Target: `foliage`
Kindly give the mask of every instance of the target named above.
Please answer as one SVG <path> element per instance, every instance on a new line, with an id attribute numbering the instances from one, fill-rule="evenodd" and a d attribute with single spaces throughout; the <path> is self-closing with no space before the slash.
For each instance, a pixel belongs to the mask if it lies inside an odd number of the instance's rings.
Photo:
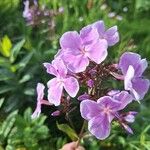
<path id="1" fill-rule="evenodd" d="M 42 148 L 42 141 L 49 138 L 47 126 L 43 125 L 44 122 L 46 118 L 45 116 L 42 116 L 37 119 L 33 120 L 31 118 L 31 109 L 27 109 L 24 113 L 24 115 L 23 116 L 17 115 L 17 111 L 10 113 L 2 124 L 0 128 L 0 137 L 1 135 L 0 142 L 2 147 L 5 147 L 6 150 L 23 149 L 30 149 L 28 150 L 40 149 L 41 146 Z"/>

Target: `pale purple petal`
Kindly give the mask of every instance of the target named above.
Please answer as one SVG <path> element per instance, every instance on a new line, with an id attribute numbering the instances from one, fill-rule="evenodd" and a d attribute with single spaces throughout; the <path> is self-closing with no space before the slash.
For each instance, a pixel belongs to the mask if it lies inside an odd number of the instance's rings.
<path id="1" fill-rule="evenodd" d="M 133 66 L 130 65 L 128 68 L 127 72 L 124 78 L 124 86 L 125 90 L 131 90 L 132 88 L 132 79 L 133 79 L 135 74 L 135 70 L 134 70 Z"/>
<path id="2" fill-rule="evenodd" d="M 81 115 L 84 119 L 89 120 L 96 116 L 100 114 L 100 109 L 98 105 L 95 101 L 89 100 L 85 100 L 81 102 L 80 105 L 80 109 Z"/>
<path id="3" fill-rule="evenodd" d="M 69 77 L 65 79 L 64 82 L 64 87 L 66 91 L 71 97 L 75 97 L 77 94 L 79 90 L 79 84 L 76 78 L 72 77 Z"/>
<path id="4" fill-rule="evenodd" d="M 99 115 L 95 117 L 90 120 L 88 124 L 88 130 L 98 139 L 103 140 L 107 138 L 110 134 L 110 130 L 111 126 L 110 128 L 110 123 L 107 117 L 108 116 L 106 116 Z"/>
<path id="5" fill-rule="evenodd" d="M 119 42 L 119 33 L 117 31 L 114 35 L 110 36 L 106 35 L 108 36 L 104 35 L 106 36 L 105 40 L 106 39 L 108 43 L 108 46 L 112 46 Z"/>
<path id="6" fill-rule="evenodd" d="M 117 31 L 117 29 L 118 31 L 117 26 L 114 26 L 110 28 L 105 32 L 105 35 L 109 37 L 109 36 L 113 36 Z"/>
<path id="7" fill-rule="evenodd" d="M 107 95 L 109 96 L 113 96 L 121 92 L 119 91 L 121 90 L 112 90 L 108 92 Z"/>
<path id="8" fill-rule="evenodd" d="M 123 128 L 128 132 L 128 133 L 133 134 L 133 132 L 131 128 L 126 124 L 122 123 Z"/>
<path id="9" fill-rule="evenodd" d="M 139 68 L 139 73 L 138 74 L 142 75 L 142 74 L 146 69 L 148 67 L 148 63 L 146 59 L 142 59 L 141 62 L 141 66 L 140 64 L 141 68 L 140 70 Z M 140 71 L 141 71 L 141 72 L 140 73 Z"/>
<path id="10" fill-rule="evenodd" d="M 54 58 L 58 58 L 62 59 L 62 58 L 64 51 L 61 49 L 60 48 L 56 54 L 55 54 Z"/>
<path id="11" fill-rule="evenodd" d="M 51 74 L 55 76 L 59 75 L 58 74 L 56 70 L 53 66 L 52 64 L 48 63 L 43 63 L 43 64 L 46 69 L 47 73 Z"/>
<path id="12" fill-rule="evenodd" d="M 80 34 L 80 36 L 84 45 L 85 43 L 86 45 L 92 43 L 92 42 L 97 40 L 99 37 L 99 35 L 96 29 L 91 27 L 93 26 L 91 25 L 89 25 L 81 29 Z"/>
<path id="13" fill-rule="evenodd" d="M 137 112 L 133 111 L 129 111 L 125 117 L 124 115 L 124 119 L 126 122 L 133 123 L 135 121 L 135 117 L 137 114 Z"/>
<path id="14" fill-rule="evenodd" d="M 44 91 L 45 87 L 42 83 L 38 83 L 37 86 L 36 90 L 37 92 L 37 101 L 39 101 L 43 100 L 44 95 Z"/>
<path id="15" fill-rule="evenodd" d="M 105 28 L 104 22 L 101 20 L 99 21 L 98 21 L 93 24 L 93 28 L 96 28 L 99 34 L 99 37 L 103 39 L 104 38 Z"/>
<path id="16" fill-rule="evenodd" d="M 109 96 L 104 96 L 100 98 L 97 100 L 97 102 L 98 104 L 101 109 L 106 108 L 104 107 L 109 107 L 111 110 L 115 112 L 116 111 L 120 110 L 121 102 L 118 101 Z"/>
<path id="17" fill-rule="evenodd" d="M 107 55 L 107 46 L 108 48 L 107 41 L 105 40 L 96 40 L 98 41 L 88 47 L 87 50 L 87 56 L 93 61 L 98 64 L 99 64 L 106 59 Z"/>
<path id="18" fill-rule="evenodd" d="M 36 108 L 31 117 L 33 119 L 39 117 L 41 113 L 41 106 L 40 102 L 38 102 Z"/>
<path id="19" fill-rule="evenodd" d="M 81 41 L 80 36 L 76 31 L 71 31 L 64 33 L 60 39 L 60 45 L 62 49 L 65 49 L 70 48 L 74 50 L 75 49 L 79 49 L 81 45 Z"/>
<path id="20" fill-rule="evenodd" d="M 130 122 L 128 123 L 133 123 L 135 120 L 135 116 L 128 114 L 130 115 L 128 115 L 124 117 L 125 121 Z"/>
<path id="21" fill-rule="evenodd" d="M 135 77 L 133 81 L 132 79 L 132 86 L 134 90 L 138 93 L 139 97 L 140 98 L 136 100 L 140 100 L 143 99 L 145 95 L 148 91 L 149 90 L 150 82 L 148 79 L 136 78 Z"/>
<path id="22" fill-rule="evenodd" d="M 57 78 L 54 78 L 50 80 L 47 84 L 49 89 L 48 90 L 48 98 L 49 102 L 55 105 L 56 106 L 60 105 L 61 99 L 63 88 L 63 84 L 60 82 L 59 82 Z"/>
<path id="23" fill-rule="evenodd" d="M 65 77 L 67 74 L 67 68 L 64 63 L 63 60 L 58 58 L 59 59 L 55 58 L 52 62 L 52 64 L 57 71 L 59 75 L 59 77 Z"/>
<path id="24" fill-rule="evenodd" d="M 130 52 L 125 52 L 120 58 L 119 64 L 119 68 L 120 68 L 123 74 L 126 74 L 127 71 L 129 66 L 131 65 L 131 67 L 132 65 L 135 71 L 135 75 L 136 77 L 140 77 L 143 73 L 145 70 L 147 66 L 147 62 L 146 59 L 141 59 L 141 56 L 138 54 Z"/>
<path id="25" fill-rule="evenodd" d="M 86 67 L 89 65 L 89 61 L 88 58 L 82 55 L 78 55 L 76 56 L 72 54 L 68 54 L 70 53 L 66 54 L 64 57 L 64 60 L 66 60 L 67 66 L 69 70 L 75 73 L 77 73 L 85 71 Z"/>
<path id="26" fill-rule="evenodd" d="M 80 101 L 90 99 L 90 95 L 86 93 L 84 93 L 84 94 L 79 96 L 78 99 Z"/>
<path id="27" fill-rule="evenodd" d="M 121 91 L 121 92 L 114 95 L 113 98 L 118 101 L 121 102 L 120 110 L 124 109 L 128 104 L 132 102 L 133 98 L 127 91 Z"/>

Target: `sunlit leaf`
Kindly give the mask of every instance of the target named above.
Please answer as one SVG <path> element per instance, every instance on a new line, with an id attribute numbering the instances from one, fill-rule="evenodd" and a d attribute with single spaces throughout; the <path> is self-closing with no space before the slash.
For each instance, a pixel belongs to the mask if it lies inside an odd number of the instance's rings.
<path id="1" fill-rule="evenodd" d="M 0 51 L 2 55 L 6 57 L 10 57 L 12 45 L 11 41 L 7 35 L 5 35 L 2 39 L 0 43 Z"/>
<path id="2" fill-rule="evenodd" d="M 4 101 L 4 98 L 1 98 L 0 101 L 0 108 L 1 108 Z"/>

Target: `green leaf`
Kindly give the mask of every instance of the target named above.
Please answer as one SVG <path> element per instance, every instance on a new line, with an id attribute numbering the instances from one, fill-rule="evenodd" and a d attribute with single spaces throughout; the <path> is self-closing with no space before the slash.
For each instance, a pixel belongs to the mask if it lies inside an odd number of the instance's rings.
<path id="1" fill-rule="evenodd" d="M 1 98 L 0 101 L 0 108 L 1 108 L 4 101 L 4 98 Z"/>
<path id="2" fill-rule="evenodd" d="M 8 115 L 8 116 L 5 121 L 4 121 L 0 130 L 0 134 L 2 134 L 4 138 L 6 138 L 11 130 L 13 126 L 16 119 L 17 118 L 15 118 L 18 113 L 18 110 L 15 111 Z"/>
<path id="3" fill-rule="evenodd" d="M 10 57 L 12 45 L 11 41 L 7 35 L 5 35 L 2 39 L 0 43 L 0 48 L 1 46 L 0 50 L 1 54 L 6 57 Z"/>
<path id="4" fill-rule="evenodd" d="M 58 129 L 62 131 L 67 134 L 72 141 L 74 141 L 78 139 L 78 135 L 76 133 L 69 125 L 65 124 L 58 124 L 57 122 L 57 125 Z"/>
<path id="5" fill-rule="evenodd" d="M 20 68 L 25 67 L 28 63 L 32 57 L 33 53 L 30 53 L 22 59 L 17 66 Z"/>
<path id="6" fill-rule="evenodd" d="M 25 39 L 23 39 L 15 45 L 12 50 L 11 53 L 10 60 L 12 64 L 16 59 L 19 53 L 25 42 Z"/>
<path id="7" fill-rule="evenodd" d="M 10 91 L 14 89 L 14 87 L 6 86 L 2 86 L 4 87 L 0 87 L 0 94 L 2 94 Z"/>
<path id="8" fill-rule="evenodd" d="M 31 75 L 29 74 L 24 75 L 21 79 L 20 81 L 19 79 L 19 82 L 20 84 L 28 81 L 31 79 Z"/>

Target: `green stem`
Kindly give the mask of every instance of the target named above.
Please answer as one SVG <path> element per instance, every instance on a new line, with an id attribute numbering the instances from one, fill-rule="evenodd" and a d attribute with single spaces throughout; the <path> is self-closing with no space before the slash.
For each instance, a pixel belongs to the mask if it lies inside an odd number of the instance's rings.
<path id="1" fill-rule="evenodd" d="M 84 120 L 82 127 L 79 134 L 79 138 L 77 142 L 76 148 L 78 148 L 78 147 L 83 136 L 84 129 L 86 124 L 86 121 Z"/>

